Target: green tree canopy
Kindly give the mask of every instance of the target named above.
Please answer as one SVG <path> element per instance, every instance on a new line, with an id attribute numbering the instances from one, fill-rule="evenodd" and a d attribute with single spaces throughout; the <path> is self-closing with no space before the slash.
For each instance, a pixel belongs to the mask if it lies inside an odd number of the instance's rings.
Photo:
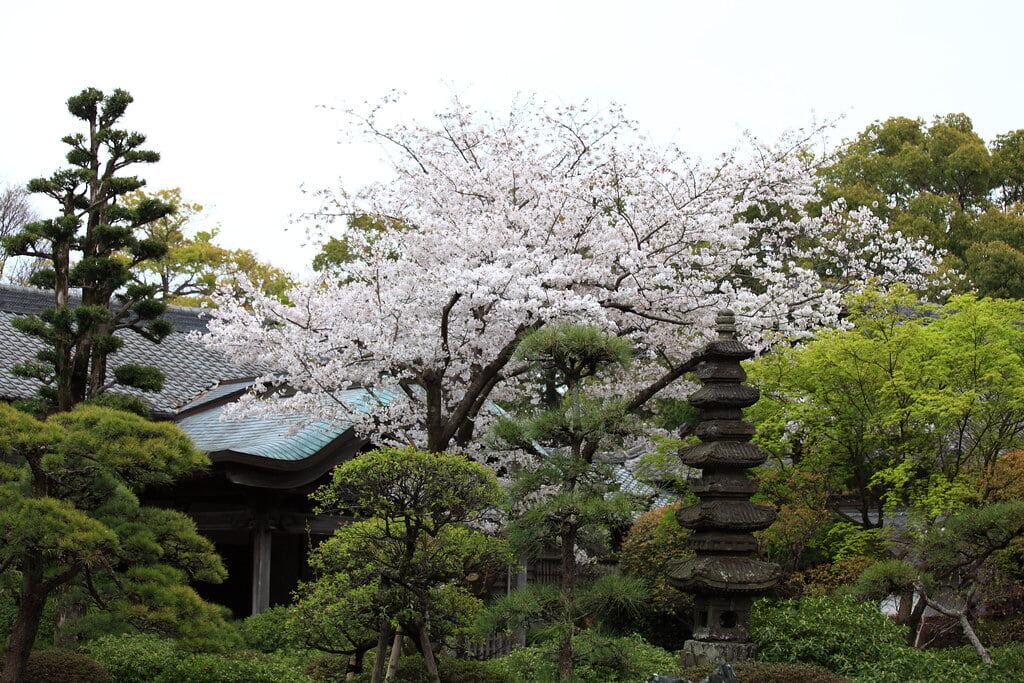
<path id="1" fill-rule="evenodd" d="M 972 119 L 963 114 L 950 114 L 927 123 L 923 120 L 895 117 L 869 125 L 841 154 L 838 162 L 822 171 L 824 203 L 843 198 L 850 208 L 866 207 L 889 223 L 891 229 L 919 238 L 947 251 L 947 266 L 962 272 L 981 294 L 1006 298 L 1024 298 L 1024 161 L 1024 129 L 998 136 L 988 145 L 973 129 Z"/>
<path id="2" fill-rule="evenodd" d="M 128 412 L 89 405 L 39 421 L 5 404 L 0 404 L 0 530 L 0 590 L 16 599 L 18 610 L 0 680 L 6 683 L 17 681 L 36 637 L 45 601 L 61 587 L 64 599 L 76 599 L 112 612 L 137 628 L 182 637 L 215 638 L 217 629 L 225 626 L 217 610 L 203 602 L 186 584 L 191 580 L 221 581 L 226 573 L 210 542 L 198 535 L 193 521 L 181 513 L 141 506 L 136 493 L 145 486 L 163 484 L 204 467 L 209 461 L 194 449 L 186 435 L 169 423 L 155 423 Z"/>
<path id="3" fill-rule="evenodd" d="M 185 201 L 178 187 L 149 193 L 139 189 L 124 198 L 125 207 L 134 208 L 150 201 L 156 200 L 175 207 L 174 213 L 147 224 L 144 229 L 149 238 L 167 244 L 168 250 L 164 255 L 141 264 L 132 271 L 133 281 L 141 285 L 156 287 L 157 297 L 168 304 L 191 306 L 212 303 L 211 295 L 218 287 L 232 288 L 240 276 L 244 276 L 266 294 L 280 298 L 294 283 L 288 274 L 268 263 L 259 260 L 250 249 L 227 249 L 215 243 L 220 230 L 216 225 L 200 231 L 194 224 L 204 211 L 202 205 Z"/>
<path id="4" fill-rule="evenodd" d="M 469 590 L 476 580 L 488 586 L 495 572 L 508 564 L 507 544 L 465 526 L 499 504 L 502 494 L 493 473 L 461 456 L 421 452 L 408 448 L 387 448 L 364 454 L 334 470 L 331 483 L 313 493 L 322 510 L 344 511 L 362 519 L 342 528 L 312 553 L 311 562 L 321 578 L 301 588 L 296 625 L 308 643 L 321 649 L 356 655 L 352 667 L 357 667 L 361 654 L 376 645 L 377 653 L 373 681 L 381 680 L 387 643 L 397 628 L 414 639 L 420 648 L 433 679 L 438 681 L 432 642 L 440 642 L 454 630 L 466 627 L 482 604 Z"/>
<path id="5" fill-rule="evenodd" d="M 869 293 L 849 300 L 851 330 L 823 334 L 801 348 L 777 348 L 754 363 L 750 375 L 762 392 L 762 399 L 750 410 L 763 445 L 792 463 L 792 467 L 825 475 L 828 493 L 852 492 L 859 501 L 861 512 L 858 522 L 864 526 L 881 525 L 884 505 L 910 504 L 917 514 L 931 519 L 963 506 L 982 494 L 978 479 L 1002 454 L 1024 447 L 1024 328 L 1024 302 L 959 296 L 943 306 L 923 305 L 907 291 L 891 294 Z"/>

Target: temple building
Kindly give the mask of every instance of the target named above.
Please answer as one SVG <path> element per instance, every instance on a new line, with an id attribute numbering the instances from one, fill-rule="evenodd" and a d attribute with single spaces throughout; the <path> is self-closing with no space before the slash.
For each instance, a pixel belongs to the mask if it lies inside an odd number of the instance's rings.
<path id="1" fill-rule="evenodd" d="M 308 549 L 333 532 L 345 519 L 315 514 L 308 493 L 328 480 L 330 470 L 367 447 L 367 441 L 350 430 L 313 423 L 295 431 L 301 416 L 221 421 L 225 407 L 249 390 L 260 368 L 231 364 L 223 356 L 202 346 L 188 333 L 206 330 L 201 309 L 170 307 L 164 317 L 171 321 L 175 331 L 157 344 L 129 331 L 120 333 L 126 344 L 111 359 L 111 369 L 125 362 L 154 366 L 165 374 L 164 388 L 156 393 L 127 391 L 145 401 L 155 419 L 173 421 L 192 438 L 198 449 L 208 452 L 212 465 L 204 474 L 179 481 L 172 486 L 148 491 L 143 495 L 144 503 L 182 510 L 194 518 L 201 533 L 212 540 L 229 570 L 229 579 L 222 585 L 197 584 L 196 589 L 206 598 L 229 607 L 236 616 L 244 616 L 286 602 L 300 579 L 311 578 L 306 561 Z M 0 400 L 36 398 L 37 382 L 11 375 L 13 365 L 33 358 L 41 344 L 11 326 L 11 318 L 40 312 L 53 304 L 52 292 L 0 284 Z"/>

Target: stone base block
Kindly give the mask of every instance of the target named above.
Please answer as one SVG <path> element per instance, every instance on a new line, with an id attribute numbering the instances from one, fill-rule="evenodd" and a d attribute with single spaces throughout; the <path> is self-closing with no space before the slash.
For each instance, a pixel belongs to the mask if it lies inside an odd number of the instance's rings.
<path id="1" fill-rule="evenodd" d="M 757 645 L 752 643 L 722 642 L 687 640 L 681 652 L 681 662 L 683 667 L 714 665 L 723 662 L 732 664 L 736 662 L 749 661 L 755 658 L 757 650 Z"/>

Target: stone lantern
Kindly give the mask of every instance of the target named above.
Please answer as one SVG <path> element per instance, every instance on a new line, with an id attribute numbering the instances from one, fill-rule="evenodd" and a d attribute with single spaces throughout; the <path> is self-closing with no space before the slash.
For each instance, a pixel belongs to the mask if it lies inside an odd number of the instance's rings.
<path id="1" fill-rule="evenodd" d="M 693 638 L 684 644 L 683 662 L 686 666 L 752 660 L 757 646 L 749 641 L 748 622 L 753 597 L 772 588 L 781 576 L 780 566 L 751 558 L 758 550 L 753 532 L 769 527 L 776 515 L 771 506 L 753 504 L 749 499 L 759 487 L 747 471 L 765 462 L 768 454 L 750 442 L 755 430 L 752 424 L 742 420 L 743 410 L 758 401 L 758 389 L 741 384 L 747 377 L 739 362 L 754 356 L 753 351 L 737 340 L 734 312 L 725 309 L 716 316 L 718 338 L 695 355 L 697 377 L 705 385 L 688 399 L 698 411 L 700 420 L 695 432 L 701 443 L 683 449 L 679 455 L 685 464 L 702 470 L 702 476 L 690 484 L 700 502 L 680 509 L 676 515 L 680 525 L 693 531 L 689 544 L 696 556 L 669 562 L 668 579 L 674 587 L 694 595 Z"/>

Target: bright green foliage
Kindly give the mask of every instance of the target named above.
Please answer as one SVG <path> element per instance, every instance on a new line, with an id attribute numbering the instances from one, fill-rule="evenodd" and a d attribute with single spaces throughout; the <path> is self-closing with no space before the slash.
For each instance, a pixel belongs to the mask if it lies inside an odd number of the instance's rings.
<path id="1" fill-rule="evenodd" d="M 282 298 L 285 291 L 294 284 L 288 274 L 269 264 L 260 261 L 251 250 L 243 249 L 229 250 L 214 243 L 219 233 L 217 226 L 206 230 L 195 230 L 191 224 L 199 218 L 203 210 L 201 205 L 184 201 L 179 188 L 173 188 L 149 193 L 139 190 L 124 197 L 125 206 L 131 208 L 156 200 L 175 207 L 174 213 L 147 224 L 143 230 L 149 238 L 168 245 L 165 255 L 141 264 L 132 271 L 133 280 L 138 284 L 156 286 L 158 298 L 168 304 L 190 306 L 212 303 L 211 295 L 217 288 L 233 287 L 242 295 L 237 286 L 238 278 L 244 276 L 265 294 Z"/>
<path id="2" fill-rule="evenodd" d="M 191 580 L 221 581 L 226 573 L 210 542 L 197 534 L 193 521 L 179 512 L 140 506 L 136 493 L 145 486 L 164 484 L 206 465 L 206 457 L 194 450 L 187 436 L 171 424 L 150 422 L 136 415 L 95 406 L 81 406 L 71 413 L 59 413 L 42 422 L 0 403 L 0 527 L 0 591 L 15 598 L 20 605 L 11 633 L 6 666 L 14 667 L 18 657 L 26 656 L 34 641 L 45 602 L 60 587 L 62 600 L 101 609 L 114 617 L 100 617 L 87 611 L 85 619 L 112 619 L 126 626 L 188 639 L 197 644 L 217 642 L 225 625 L 217 609 L 199 599 L 187 584 Z"/>
<path id="3" fill-rule="evenodd" d="M 334 470 L 331 482 L 313 494 L 322 510 L 343 511 L 364 519 L 343 527 L 313 552 L 309 561 L 321 578 L 300 588 L 291 626 L 309 646 L 333 653 L 353 654 L 357 663 L 372 646 L 384 647 L 395 627 L 416 638 L 425 633 L 437 643 L 468 625 L 483 604 L 469 590 L 474 583 L 486 584 L 511 561 L 506 544 L 465 526 L 501 500 L 500 489 L 492 472 L 460 456 L 421 452 L 408 448 L 385 448 L 359 456 Z M 432 669 L 433 653 L 426 651 L 427 669 Z"/>
<path id="4" fill-rule="evenodd" d="M 758 660 L 775 661 L 816 665 L 844 675 L 854 674 L 863 661 L 880 660 L 889 656 L 893 650 L 903 647 L 904 629 L 880 612 L 875 604 L 859 603 L 850 598 L 835 598 L 824 596 L 776 602 L 758 601 L 751 615 L 751 638 L 759 645 Z"/>
<path id="5" fill-rule="evenodd" d="M 585 608 L 587 591 L 577 592 L 581 570 L 577 557 L 578 552 L 600 553 L 608 547 L 609 529 L 626 524 L 638 505 L 633 496 L 620 491 L 610 467 L 594 459 L 600 447 L 615 447 L 635 425 L 622 399 L 595 395 L 589 387 L 629 365 L 632 351 L 628 341 L 591 326 L 561 324 L 540 329 L 524 338 L 515 352 L 516 359 L 528 364 L 537 408 L 498 420 L 494 432 L 499 442 L 532 455 L 534 460 L 516 473 L 510 488 L 511 509 L 507 535 L 516 550 L 534 558 L 553 548 L 559 549 L 561 578 L 557 612 L 551 612 L 550 601 L 539 601 L 537 619 L 543 618 L 557 634 L 559 644 L 559 677 L 565 681 L 573 676 L 572 639 Z M 619 593 L 623 597 L 640 594 L 624 584 Z"/>
<path id="6" fill-rule="evenodd" d="M 184 650 L 173 640 L 146 634 L 108 636 L 86 643 L 82 649 L 106 668 L 117 683 L 283 683 L 308 683 L 312 680 L 302 673 L 301 666 L 285 657 L 248 652 L 236 652 L 228 654 L 194 653 Z"/>
<path id="7" fill-rule="evenodd" d="M 289 627 L 288 622 L 292 617 L 293 610 L 292 606 L 278 605 L 269 608 L 260 613 L 249 616 L 238 624 L 238 629 L 247 647 L 258 652 L 270 653 L 300 649 L 301 643 Z"/>
<path id="8" fill-rule="evenodd" d="M 851 330 L 824 334 L 801 348 L 778 348 L 751 367 L 751 378 L 762 391 L 762 399 L 750 410 L 762 445 L 781 456 L 788 456 L 797 470 L 824 474 L 826 493 L 854 492 L 860 500 L 861 514 L 855 521 L 865 527 L 880 525 L 868 518 L 882 500 L 887 508 L 908 503 L 920 522 L 978 502 L 981 494 L 980 478 L 1004 453 L 1024 447 L 1024 327 L 1024 303 L 957 296 L 943 307 L 920 304 L 908 291 L 885 294 L 869 292 L 849 300 Z"/>
<path id="9" fill-rule="evenodd" d="M 593 630 L 579 632 L 574 638 L 573 650 L 576 654 L 575 681 L 628 682 L 644 680 L 654 673 L 670 675 L 678 670 L 678 657 L 672 653 L 649 644 L 638 636 L 618 637 L 605 636 Z M 521 648 L 498 661 L 511 681 L 546 683 L 559 680 L 556 664 L 558 651 L 549 643 Z"/>
<path id="10" fill-rule="evenodd" d="M 34 361 L 16 366 L 15 374 L 43 381 L 42 398 L 64 412 L 89 397 L 98 396 L 115 383 L 150 391 L 159 390 L 164 378 L 155 369 L 125 364 L 108 378 L 107 358 L 124 344 L 113 332 L 129 328 L 156 342 L 171 332 L 171 325 L 160 317 L 166 305 L 154 299 L 156 288 L 131 282 L 133 271 L 166 253 L 167 244 L 142 234 L 144 227 L 173 213 L 174 206 L 152 197 L 131 206 L 125 205 L 122 198 L 145 184 L 139 177 L 119 175 L 129 165 L 159 161 L 158 153 L 143 149 L 145 135 L 116 128 L 133 97 L 119 89 L 107 95 L 91 87 L 68 99 L 69 113 L 86 124 L 87 132 L 68 135 L 62 140 L 71 148 L 66 157 L 71 167 L 28 182 L 28 191 L 52 197 L 60 207 L 59 217 L 31 223 L 2 241 L 7 253 L 45 260 L 47 267 L 33 274 L 32 284 L 54 290 L 54 307 L 39 314 L 15 319 L 17 329 L 42 341 L 44 346 Z M 81 305 L 70 305 L 69 290 L 81 287 Z"/>
<path id="11" fill-rule="evenodd" d="M 947 265 L 965 273 L 982 295 L 1010 298 L 1024 298 L 1024 188 L 1024 131 L 1015 131 L 999 136 L 988 146 L 973 130 L 971 119 L 963 114 L 951 114 L 927 124 L 922 120 L 897 117 L 872 124 L 845 149 L 837 163 L 823 170 L 823 200 L 845 199 L 850 208 L 865 207 L 888 221 L 892 229 L 924 239 L 948 252 Z"/>

